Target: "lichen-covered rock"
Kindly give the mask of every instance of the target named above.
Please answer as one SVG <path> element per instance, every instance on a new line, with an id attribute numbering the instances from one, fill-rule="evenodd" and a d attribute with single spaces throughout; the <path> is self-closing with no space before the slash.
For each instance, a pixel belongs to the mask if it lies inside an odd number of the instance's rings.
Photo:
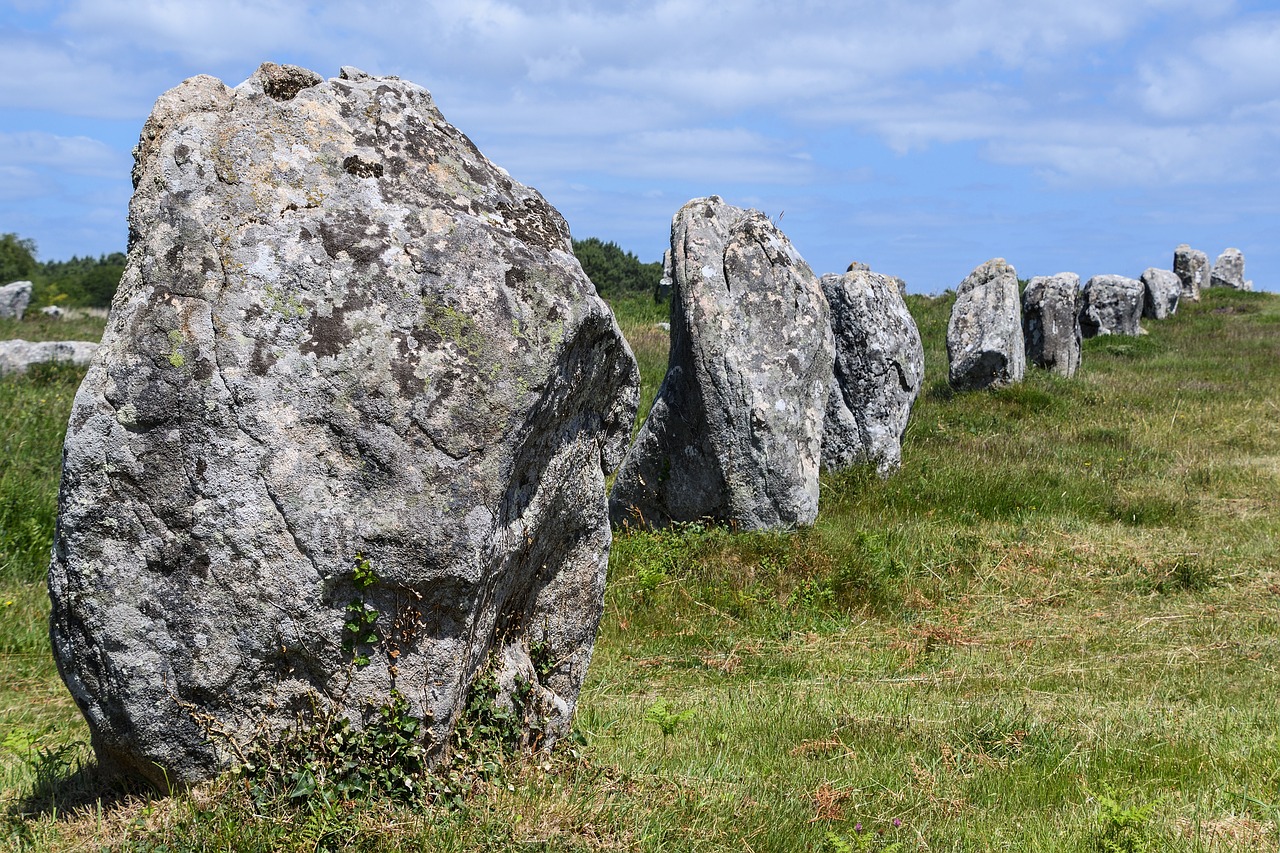
<path id="1" fill-rule="evenodd" d="M 900 466 L 902 437 L 923 379 L 923 348 L 918 329 L 902 297 L 898 279 L 864 270 L 823 276 L 820 282 L 830 308 L 835 344 L 834 370 L 826 411 L 822 448 L 823 466 L 836 471 L 857 464 L 872 464 L 883 477 Z"/>
<path id="2" fill-rule="evenodd" d="M 1027 362 L 1065 377 L 1074 376 L 1080 364 L 1082 335 L 1079 320 L 1081 301 L 1079 275 L 1065 271 L 1053 276 L 1032 278 L 1024 291 L 1022 299 L 1022 316 Z"/>
<path id="3" fill-rule="evenodd" d="M 1143 333 L 1140 324 L 1145 298 L 1146 289 L 1141 281 L 1118 275 L 1099 275 L 1090 278 L 1083 288 L 1080 321 L 1082 333 L 1085 338 L 1111 334 L 1135 336 Z"/>
<path id="4" fill-rule="evenodd" d="M 349 69 L 328 82 L 304 69 L 267 64 L 234 90 L 207 76 L 190 79 L 159 98 L 136 150 L 128 261 L 102 344 L 75 401 L 68 432 L 50 585 L 53 651 L 104 766 L 164 786 L 202 779 L 233 762 L 235 746 L 260 732 L 280 731 L 314 706 L 359 720 L 362 709 L 398 694 L 425 724 L 428 749 L 439 755 L 476 679 L 487 671 L 529 736 L 550 741 L 566 730 L 590 658 L 601 610 L 610 531 L 604 481 L 624 452 L 637 405 L 637 368 L 613 318 L 574 258 L 567 225 L 537 192 L 512 180 L 441 116 L 426 89 Z"/>
<path id="5" fill-rule="evenodd" d="M 22 320 L 31 298 L 33 284 L 29 281 L 16 281 L 0 287 L 0 318 Z"/>
<path id="6" fill-rule="evenodd" d="M 733 207 L 714 196 L 690 201 L 673 217 L 671 255 L 674 276 L 669 367 L 651 410 L 615 481 L 610 497 L 611 514 L 616 524 L 658 526 L 707 518 L 742 529 L 782 528 L 813 523 L 817 510 L 824 409 L 832 373 L 833 344 L 826 302 L 815 276 L 785 236 L 761 212 Z"/>
<path id="7" fill-rule="evenodd" d="M 1002 258 L 995 258 L 978 267 L 957 288 L 955 301 L 949 320 L 946 340 L 949 362 L 949 382 L 956 390 L 972 390 L 1002 387 L 1022 381 L 1025 372 L 1026 354 L 1020 311 L 1020 301 L 1016 271 Z"/>
<path id="8" fill-rule="evenodd" d="M 1173 271 L 1179 278 L 1181 285 L 1180 299 L 1199 302 L 1201 288 L 1211 286 L 1210 277 L 1210 267 L 1207 255 L 1201 251 L 1192 249 L 1188 244 L 1181 244 L 1175 248 L 1173 263 Z"/>
<path id="9" fill-rule="evenodd" d="M 673 271 L 670 250 L 664 251 L 662 263 L 662 273 L 658 283 L 655 285 L 654 296 L 654 302 L 663 302 L 670 298 L 673 286 Z"/>
<path id="10" fill-rule="evenodd" d="M 88 364 L 99 345 L 93 342 L 83 341 L 56 341 L 30 342 L 23 340 L 0 340 L 0 375 L 26 373 L 33 365 L 48 362 L 64 362 L 83 367 Z"/>
<path id="11" fill-rule="evenodd" d="M 1222 252 L 1213 266 L 1211 273 L 1211 282 L 1213 287 L 1226 287 L 1239 290 L 1252 290 L 1252 282 L 1244 279 L 1245 262 L 1242 252 L 1236 248 L 1228 248 Z"/>
<path id="12" fill-rule="evenodd" d="M 1144 287 L 1144 302 L 1142 312 L 1142 317 L 1157 320 L 1164 319 L 1176 313 L 1182 289 L 1181 279 L 1172 271 L 1155 268 L 1149 268 L 1143 272 L 1140 280 Z"/>

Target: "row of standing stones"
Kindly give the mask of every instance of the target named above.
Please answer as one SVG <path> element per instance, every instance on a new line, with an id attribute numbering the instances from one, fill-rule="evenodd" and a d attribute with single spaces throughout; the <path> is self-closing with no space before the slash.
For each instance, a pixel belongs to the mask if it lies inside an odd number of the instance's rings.
<path id="1" fill-rule="evenodd" d="M 537 191 L 516 182 L 443 118 L 425 88 L 347 67 L 329 81 L 303 68 L 266 63 L 235 89 L 207 75 L 190 79 L 160 97 L 135 148 L 128 260 L 101 345 L 76 396 L 67 432 L 49 584 L 52 646 L 61 675 L 85 716 L 101 768 L 167 789 L 211 777 L 310 714 L 360 715 L 398 695 L 424 726 L 428 756 L 439 759 L 478 684 L 519 722 L 525 744 L 549 745 L 567 732 L 590 660 L 601 614 L 612 527 L 710 519 L 744 530 L 809 524 L 816 517 L 819 469 L 869 463 L 884 475 L 900 464 L 900 440 L 923 378 L 923 348 L 897 279 L 854 265 L 846 274 L 817 277 L 767 216 L 710 198 L 693 200 L 674 215 L 666 273 L 673 286 L 669 371 L 634 444 L 629 442 L 640 396 L 637 364 L 614 318 L 573 256 L 567 224 Z"/>
<path id="2" fill-rule="evenodd" d="M 49 341 L 31 342 L 24 340 L 2 340 L 0 344 L 0 376 L 26 373 L 32 365 L 54 362 L 65 362 L 80 366 L 87 365 L 97 347 L 97 343 L 85 341 Z M 29 281 L 15 281 L 0 287 L 0 319 L 23 320 L 32 296 L 33 283 Z M 45 306 L 42 311 L 46 316 L 55 317 L 62 316 L 63 310 L 55 306 Z"/>
<path id="3" fill-rule="evenodd" d="M 423 723 L 429 757 L 440 759 L 475 690 L 521 723 L 524 743 L 548 745 L 567 732 L 590 660 L 601 614 L 612 522 L 657 524 L 709 517 L 746 529 L 810 523 L 817 510 L 817 469 L 863 461 L 889 472 L 922 376 L 923 351 L 896 280 L 861 269 L 819 280 L 767 217 L 707 197 L 682 207 L 672 226 L 673 319 L 670 370 L 637 442 L 627 452 L 638 405 L 638 366 L 615 320 L 574 257 L 567 224 L 537 191 L 516 182 L 443 118 L 425 88 L 348 68 L 327 81 L 307 69 L 266 63 L 235 89 L 207 75 L 189 79 L 159 98 L 135 148 L 128 260 L 99 349 L 75 398 L 67 432 L 49 584 L 52 644 L 59 671 L 86 718 L 101 768 L 166 790 L 211 777 L 312 714 L 352 718 L 397 696 Z M 622 466 L 611 497 L 605 477 Z"/>
<path id="4" fill-rule="evenodd" d="M 1002 258 L 992 259 L 974 270 L 958 287 L 948 326 L 949 383 L 959 391 L 1002 387 L 1022 381 L 1028 363 L 1070 378 L 1080 365 L 1082 339 L 1103 335 L 1142 335 L 1141 318 L 1161 320 L 1176 312 L 1180 299 L 1200 300 L 1201 287 L 1217 286 L 1251 291 L 1253 283 L 1244 279 L 1244 259 L 1239 249 L 1227 248 L 1210 270 L 1207 255 L 1184 244 L 1175 248 L 1172 271 L 1149 267 L 1138 280 L 1116 275 L 1095 275 L 1081 288 L 1078 274 L 1068 273 L 1032 278 L 1020 296 L 1016 270 Z"/>

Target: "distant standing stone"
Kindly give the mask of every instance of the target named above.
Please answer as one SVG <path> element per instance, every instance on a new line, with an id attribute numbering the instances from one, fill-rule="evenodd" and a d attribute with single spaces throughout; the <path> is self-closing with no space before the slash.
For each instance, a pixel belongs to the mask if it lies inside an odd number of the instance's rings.
<path id="1" fill-rule="evenodd" d="M 89 362 L 100 344 L 87 341 L 56 341 L 30 342 L 23 340 L 0 340 L 0 375 L 25 373 L 34 365 L 47 362 L 63 362 L 78 366 L 86 366 Z"/>
<path id="2" fill-rule="evenodd" d="M 1146 291 L 1142 281 L 1118 275 L 1099 275 L 1091 278 L 1084 286 L 1082 307 L 1080 315 L 1081 330 L 1085 338 L 1111 334 L 1132 336 L 1143 334 L 1140 326 Z"/>
<path id="3" fill-rule="evenodd" d="M 824 468 L 838 470 L 857 464 L 873 464 L 880 475 L 884 477 L 901 465 L 901 439 L 921 386 L 924 368 L 922 343 L 917 326 L 900 294 L 899 279 L 867 271 L 854 271 L 841 275 L 829 274 L 820 281 L 830 307 L 836 349 L 833 378 L 827 405 L 822 450 Z"/>
<path id="4" fill-rule="evenodd" d="M 1181 299 L 1199 302 L 1201 289 L 1210 286 L 1210 267 L 1207 255 L 1201 251 L 1192 249 L 1188 244 L 1181 244 L 1174 249 L 1173 270 L 1180 280 L 1181 288 Z"/>
<path id="5" fill-rule="evenodd" d="M 672 292 L 673 278 L 673 273 L 671 263 L 671 255 L 670 250 L 664 251 L 662 266 L 662 275 L 654 289 L 654 298 L 655 302 L 662 302 L 670 298 Z"/>
<path id="6" fill-rule="evenodd" d="M 1140 279 L 1144 287 L 1144 304 L 1142 317 L 1158 320 L 1164 319 L 1176 313 L 1182 289 L 1181 279 L 1173 272 L 1156 268 L 1147 268 Z"/>
<path id="7" fill-rule="evenodd" d="M 29 281 L 17 281 L 0 287 L 0 318 L 22 320 L 26 309 L 30 302 L 33 284 Z"/>
<path id="8" fill-rule="evenodd" d="M 1024 334 L 1028 362 L 1066 377 L 1074 376 L 1080 364 L 1082 335 L 1079 318 L 1082 299 L 1078 274 L 1065 272 L 1053 276 L 1032 278 L 1024 291 L 1022 301 Z"/>
<path id="9" fill-rule="evenodd" d="M 234 90 L 208 75 L 190 79 L 159 97 L 137 146 L 130 251 L 103 342 L 76 397 L 68 428 L 50 582 L 52 650 L 71 694 L 85 714 L 101 766 L 166 788 L 203 779 L 234 763 L 241 745 L 262 733 L 281 733 L 318 708 L 354 721 L 398 693 L 421 724 L 429 756 L 441 756 L 479 678 L 497 686 L 483 698 L 506 710 L 523 742 L 547 745 L 567 731 L 596 640 L 611 536 L 604 479 L 621 459 L 636 413 L 638 369 L 617 324 L 574 257 L 568 225 L 537 191 L 516 182 L 444 119 L 425 88 L 348 68 L 329 81 L 305 69 L 267 63 Z"/>
<path id="10" fill-rule="evenodd" d="M 690 201 L 674 216 L 671 234 L 673 281 L 669 367 L 651 410 L 616 479 L 610 498 L 613 523 L 661 527 L 674 522 L 707 519 L 746 530 L 810 525 L 816 517 L 824 414 L 831 379 L 834 349 L 828 307 L 816 277 L 786 237 L 761 212 L 733 207 L 714 196 Z"/>
<path id="11" fill-rule="evenodd" d="M 956 298 L 949 320 L 946 340 L 949 362 L 949 383 L 958 390 L 973 390 L 1002 387 L 1022 381 L 1026 363 L 1025 344 L 1020 313 L 1020 302 L 1016 272 L 1003 258 L 995 258 L 978 267 L 957 287 Z"/>
<path id="12" fill-rule="evenodd" d="M 1252 290 L 1252 282 L 1244 279 L 1245 262 L 1242 252 L 1236 248 L 1227 248 L 1218 258 L 1212 269 L 1211 276 L 1212 285 L 1216 287 L 1226 287 L 1239 290 Z"/>
<path id="13" fill-rule="evenodd" d="M 54 305 L 49 305 L 40 309 L 42 314 L 51 318 L 59 319 L 63 317 L 65 313 L 61 307 Z"/>

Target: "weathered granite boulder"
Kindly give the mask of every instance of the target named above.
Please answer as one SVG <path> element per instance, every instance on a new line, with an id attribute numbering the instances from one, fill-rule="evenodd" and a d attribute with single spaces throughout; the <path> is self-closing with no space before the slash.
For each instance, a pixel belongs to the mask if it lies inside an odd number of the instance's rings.
<path id="1" fill-rule="evenodd" d="M 1022 319 L 1027 361 L 1065 377 L 1074 376 L 1080 364 L 1082 335 L 1079 318 L 1082 299 L 1078 274 L 1066 272 L 1052 276 L 1031 278 L 1022 296 Z"/>
<path id="2" fill-rule="evenodd" d="M 822 466 L 836 471 L 857 464 L 872 464 L 883 477 L 901 465 L 901 439 L 923 380 L 923 348 L 918 329 L 902 298 L 897 279 L 868 271 L 851 271 L 843 275 L 829 274 L 819 280 L 831 311 L 831 321 L 835 343 L 834 371 L 827 403 L 822 446 Z"/>
<path id="3" fill-rule="evenodd" d="M 1204 252 L 1192 249 L 1188 244 L 1181 244 L 1174 249 L 1173 270 L 1180 280 L 1181 286 L 1181 299 L 1199 302 L 1201 288 L 1210 286 L 1210 268 L 1207 256 Z"/>
<path id="4" fill-rule="evenodd" d="M 1252 290 L 1252 282 L 1244 279 L 1245 262 L 1242 252 L 1236 248 L 1227 248 L 1218 258 L 1211 271 L 1211 282 L 1213 287 L 1226 287 L 1239 290 Z"/>
<path id="5" fill-rule="evenodd" d="M 1143 272 L 1140 280 L 1144 287 L 1144 302 L 1142 312 L 1142 317 L 1157 320 L 1164 319 L 1176 313 L 1182 289 L 1181 279 L 1172 271 L 1155 268 L 1149 268 Z"/>
<path id="6" fill-rule="evenodd" d="M 1016 271 L 1002 258 L 995 258 L 978 267 L 957 288 L 955 301 L 949 320 L 946 340 L 949 362 L 949 383 L 959 391 L 1001 387 L 1022 381 L 1025 372 L 1026 354 L 1020 311 L 1020 301 Z"/>
<path id="7" fill-rule="evenodd" d="M 1085 338 L 1111 334 L 1132 336 L 1143 334 L 1140 324 L 1145 298 L 1145 288 L 1141 281 L 1118 275 L 1099 275 L 1090 278 L 1083 288 L 1080 321 L 1082 333 Z"/>
<path id="8" fill-rule="evenodd" d="M 59 319 L 65 316 L 65 310 L 58 306 L 54 305 L 48 305 L 40 309 L 41 313 L 45 316 L 55 319 Z"/>
<path id="9" fill-rule="evenodd" d="M 48 362 L 66 362 L 79 366 L 88 365 L 99 344 L 87 341 L 60 341 L 30 342 L 23 340 L 0 340 L 0 375 L 26 373 L 33 365 Z"/>
<path id="10" fill-rule="evenodd" d="M 673 218 L 670 252 L 674 274 L 669 367 L 651 410 L 616 479 L 609 501 L 614 523 L 657 526 L 706 518 L 742 529 L 782 528 L 813 523 L 817 510 L 824 413 L 832 371 L 834 346 L 826 302 L 816 277 L 785 236 L 759 211 L 739 209 L 714 196 L 690 201 Z"/>
<path id="11" fill-rule="evenodd" d="M 33 284 L 29 281 L 16 281 L 0 287 L 0 318 L 22 320 L 31 298 Z"/>
<path id="12" fill-rule="evenodd" d="M 234 90 L 207 76 L 192 78 L 159 98 L 136 149 L 128 261 L 100 350 L 76 398 L 70 421 L 50 578 L 53 648 L 61 673 L 86 717 L 102 765 L 163 787 L 197 781 L 228 765 L 244 740 L 288 726 L 313 707 L 351 717 L 398 694 L 424 723 L 429 751 L 438 755 L 480 675 L 540 744 L 565 731 L 593 651 L 611 538 L 604 482 L 625 451 L 637 404 L 637 367 L 613 317 L 574 258 L 566 222 L 537 192 L 516 182 L 445 121 L 426 90 L 394 77 L 371 77 L 350 67 L 326 82 L 305 69 L 267 64 Z"/>

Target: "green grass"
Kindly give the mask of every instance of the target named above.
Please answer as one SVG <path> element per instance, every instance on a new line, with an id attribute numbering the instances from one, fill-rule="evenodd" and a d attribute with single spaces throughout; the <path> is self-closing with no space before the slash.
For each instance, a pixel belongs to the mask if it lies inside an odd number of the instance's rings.
<path id="1" fill-rule="evenodd" d="M 70 775 L 87 757 L 84 728 L 49 659 L 41 578 L 52 527 L 60 437 L 75 385 L 64 375 L 0 381 L 0 421 L 7 444 L 0 471 L 5 535 L 0 545 L 0 644 L 9 676 L 0 692 L 0 785 L 9 813 L 0 835 L 35 849 L 222 850 L 892 850 L 973 851 L 1277 850 L 1280 835 L 1280 296 L 1211 290 L 1141 338 L 1088 340 L 1080 374 L 1069 382 L 1034 370 L 1016 389 L 958 395 L 946 388 L 943 338 L 951 301 L 910 297 L 926 347 L 926 386 L 905 438 L 903 470 L 884 482 L 861 470 L 825 476 L 819 522 L 796 533 L 737 533 L 698 526 L 616 537 L 604 621 L 576 723 L 587 745 L 511 765 L 477 787 L 464 808 L 316 800 L 301 808 L 260 808 L 230 779 L 167 799 L 127 798 L 95 806 L 92 775 Z M 645 401 L 651 400 L 666 364 L 661 310 L 638 299 L 614 306 L 641 363 Z"/>

